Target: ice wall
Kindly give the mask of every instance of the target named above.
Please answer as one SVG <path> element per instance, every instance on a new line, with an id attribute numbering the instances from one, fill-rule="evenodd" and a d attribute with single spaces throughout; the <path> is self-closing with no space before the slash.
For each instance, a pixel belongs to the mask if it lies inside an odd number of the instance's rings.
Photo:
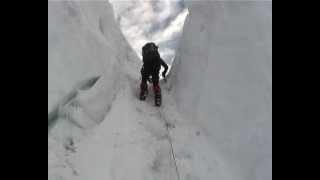
<path id="1" fill-rule="evenodd" d="M 82 172 L 75 168 L 78 164 L 73 163 L 71 156 L 75 154 L 78 150 L 78 144 L 90 130 L 94 130 L 105 118 L 110 111 L 117 92 L 119 91 L 124 73 L 122 72 L 130 67 L 134 70 L 140 61 L 123 36 L 117 24 L 115 23 L 113 11 L 110 4 L 106 1 L 48 1 L 48 180 L 65 179 L 77 179 L 82 178 Z"/>
<path id="2" fill-rule="evenodd" d="M 88 119 L 95 121 L 101 121 L 110 106 L 116 90 L 119 79 L 121 66 L 125 60 L 129 61 L 129 55 L 133 59 L 137 58 L 120 31 L 119 26 L 115 23 L 113 10 L 110 4 L 106 1 L 48 1 L 48 123 L 50 124 L 61 116 L 66 106 L 70 106 L 81 107 L 81 110 Z"/>
<path id="3" fill-rule="evenodd" d="M 230 174 L 237 180 L 272 180 L 272 68 L 272 1 L 188 1 L 189 15 L 186 20 L 181 42 L 170 75 L 170 85 L 173 89 L 176 102 L 182 115 L 201 126 L 210 140 L 210 146 L 216 150 L 224 160 Z"/>

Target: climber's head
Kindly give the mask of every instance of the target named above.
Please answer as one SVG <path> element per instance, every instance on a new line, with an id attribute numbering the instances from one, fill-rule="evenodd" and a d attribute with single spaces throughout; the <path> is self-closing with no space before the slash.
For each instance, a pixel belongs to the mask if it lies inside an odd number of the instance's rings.
<path id="1" fill-rule="evenodd" d="M 158 46 L 153 42 L 149 42 L 145 44 L 142 49 L 143 54 L 147 54 L 157 52 L 158 50 Z"/>

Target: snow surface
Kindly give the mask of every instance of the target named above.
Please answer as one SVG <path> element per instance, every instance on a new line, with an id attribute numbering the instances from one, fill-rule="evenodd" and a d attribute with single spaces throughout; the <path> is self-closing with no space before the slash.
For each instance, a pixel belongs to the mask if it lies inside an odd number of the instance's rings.
<path id="1" fill-rule="evenodd" d="M 272 165 L 272 46 L 272 1 L 243 1 L 239 2 L 227 1 L 211 1 L 203 2 L 189 1 L 188 5 L 190 13 L 186 20 L 180 48 L 173 65 L 170 82 L 179 111 L 187 118 L 200 127 L 217 155 L 222 161 L 232 179 L 249 180 L 264 180 L 271 179 Z M 191 168 L 189 173 L 198 173 Z M 187 149 L 193 144 L 191 143 L 183 149 Z M 210 153 L 203 156 L 209 157 Z M 210 179 L 203 177 L 199 179 Z"/>
<path id="2" fill-rule="evenodd" d="M 113 11 L 109 2 L 97 1 L 92 2 L 48 1 L 48 82 L 48 180 L 55 180 L 174 180 L 272 180 L 272 70 L 272 2 L 241 2 L 209 1 L 203 2 L 187 1 L 190 13 L 186 21 L 179 50 L 167 83 L 161 82 L 163 97 L 163 106 L 158 108 L 153 105 L 153 91 L 144 103 L 137 99 L 140 76 L 139 71 L 141 62 L 126 41 L 114 19 Z"/>
<path id="3" fill-rule="evenodd" d="M 88 2 L 60 1 L 49 1 L 48 5 L 48 102 L 49 124 L 53 124 L 57 118 L 58 114 L 63 114 L 61 107 L 71 103 L 75 105 L 80 103 L 86 115 L 92 120 L 98 122 L 102 121 L 118 89 L 118 81 L 121 74 L 123 64 L 125 60 L 135 62 L 137 58 L 126 41 L 114 20 L 112 8 L 108 3 L 102 1 Z M 133 66 L 139 66 L 136 62 Z"/>

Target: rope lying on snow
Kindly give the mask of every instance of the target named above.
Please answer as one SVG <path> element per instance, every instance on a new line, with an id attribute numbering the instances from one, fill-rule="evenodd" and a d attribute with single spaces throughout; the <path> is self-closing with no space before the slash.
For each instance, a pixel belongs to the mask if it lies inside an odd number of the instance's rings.
<path id="1" fill-rule="evenodd" d="M 171 138 L 169 127 L 171 127 L 171 126 L 167 119 L 164 115 L 163 108 L 161 107 L 159 108 L 159 112 L 160 120 L 161 118 L 164 122 L 166 127 L 166 129 L 168 136 L 168 140 L 170 144 L 171 152 L 172 157 L 174 161 L 175 169 L 177 176 L 178 180 L 180 180 L 180 175 L 175 155 L 172 141 L 172 136 Z"/>

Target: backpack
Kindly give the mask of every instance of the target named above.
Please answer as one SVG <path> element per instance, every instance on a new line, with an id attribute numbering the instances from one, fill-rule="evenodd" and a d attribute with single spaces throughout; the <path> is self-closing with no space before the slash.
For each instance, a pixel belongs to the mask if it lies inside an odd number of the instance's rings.
<path id="1" fill-rule="evenodd" d="M 144 66 L 147 68 L 151 68 L 153 69 L 158 67 L 156 66 L 160 66 L 160 56 L 158 51 L 158 47 L 153 43 L 151 43 L 153 42 L 145 44 L 142 48 L 142 53 Z"/>

